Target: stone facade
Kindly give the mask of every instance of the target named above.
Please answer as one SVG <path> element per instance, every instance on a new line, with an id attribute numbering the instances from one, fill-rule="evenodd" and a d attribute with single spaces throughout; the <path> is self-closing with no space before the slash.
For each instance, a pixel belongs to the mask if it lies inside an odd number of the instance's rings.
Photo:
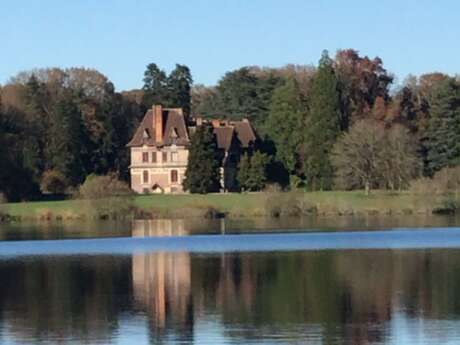
<path id="1" fill-rule="evenodd" d="M 167 193 L 182 192 L 182 182 L 184 177 L 188 159 L 188 150 L 186 147 L 173 145 L 160 148 L 143 145 L 144 146 L 131 148 L 131 165 L 130 169 L 131 175 L 131 183 L 132 189 L 138 193 L 155 192 L 163 192 Z"/>

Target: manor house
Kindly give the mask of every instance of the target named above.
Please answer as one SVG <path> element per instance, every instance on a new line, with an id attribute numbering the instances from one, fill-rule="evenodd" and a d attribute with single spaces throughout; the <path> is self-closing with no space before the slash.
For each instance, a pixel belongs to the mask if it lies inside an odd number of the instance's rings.
<path id="1" fill-rule="evenodd" d="M 218 149 L 218 157 L 221 168 L 221 191 L 232 191 L 236 189 L 236 169 L 241 155 L 245 152 L 252 151 L 256 145 L 257 137 L 255 132 L 249 121 L 245 119 L 241 121 L 215 120 L 205 120 L 199 117 L 188 119 L 180 108 L 164 108 L 160 105 L 155 105 L 147 111 L 132 139 L 127 145 L 131 152 L 131 164 L 129 168 L 131 177 L 131 188 L 138 193 L 178 193 L 183 192 L 182 182 L 184 178 L 188 160 L 190 142 L 190 138 L 198 126 L 212 126 Z"/>

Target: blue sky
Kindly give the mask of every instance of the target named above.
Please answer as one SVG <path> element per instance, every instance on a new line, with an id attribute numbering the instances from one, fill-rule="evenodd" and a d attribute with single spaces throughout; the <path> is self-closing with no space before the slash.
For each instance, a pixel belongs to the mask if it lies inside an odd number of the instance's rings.
<path id="1" fill-rule="evenodd" d="M 150 0 L 125 1 L 93 0 L 56 1 L 52 0 L 3 1 L 0 12 L 0 85 L 18 72 L 38 67 L 60 67 L 81 66 L 94 68 L 108 76 L 119 90 L 142 87 L 142 77 L 146 65 L 153 61 L 169 72 L 176 62 L 189 65 L 196 83 L 213 84 L 227 71 L 247 65 L 280 66 L 288 63 L 305 64 L 316 64 L 323 49 L 328 49 L 333 55 L 338 48 L 353 48 L 359 50 L 362 55 L 378 56 L 383 59 L 385 67 L 396 75 L 397 81 L 402 82 L 409 73 L 418 75 L 426 72 L 439 71 L 451 74 L 460 73 L 460 2 L 453 0 L 436 1 L 418 0 L 359 1 L 319 0 L 235 0 L 231 1 L 177 0 L 154 1 Z"/>

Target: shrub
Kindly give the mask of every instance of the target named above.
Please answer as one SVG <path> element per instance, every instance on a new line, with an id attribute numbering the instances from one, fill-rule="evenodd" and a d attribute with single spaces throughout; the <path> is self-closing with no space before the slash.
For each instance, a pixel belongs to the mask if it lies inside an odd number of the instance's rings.
<path id="1" fill-rule="evenodd" d="M 305 194 L 297 192 L 270 192 L 265 194 L 265 203 L 264 207 L 267 214 L 272 217 L 279 217 L 283 216 L 294 217 L 298 217 L 307 215 L 312 214 L 316 212 L 316 207 L 305 199 Z"/>
<path id="2" fill-rule="evenodd" d="M 78 197 L 84 200 L 86 205 L 88 214 L 100 218 L 118 218 L 126 216 L 132 207 L 132 200 L 133 193 L 126 182 L 118 180 L 116 176 L 112 174 L 102 176 L 90 174 L 85 181 L 80 187 L 78 191 Z"/>
<path id="3" fill-rule="evenodd" d="M 124 182 L 117 179 L 115 175 L 111 174 L 107 175 L 98 175 L 92 174 L 87 177 L 85 181 L 80 187 L 78 192 L 80 199 L 98 199 L 117 196 L 125 196 L 133 193 L 132 192 L 127 183 Z"/>
<path id="4" fill-rule="evenodd" d="M 43 173 L 40 184 L 40 189 L 43 193 L 60 194 L 64 193 L 68 184 L 67 180 L 63 174 L 56 170 L 48 170 Z"/>
<path id="5" fill-rule="evenodd" d="M 421 178 L 414 181 L 411 184 L 410 190 L 414 193 L 426 196 L 426 197 L 431 199 L 435 196 L 442 196 L 441 206 L 434 210 L 435 213 L 454 213 L 460 211 L 460 166 L 448 167 L 439 171 L 431 178 Z"/>
<path id="6" fill-rule="evenodd" d="M 445 194 L 449 194 L 460 195 L 460 166 L 455 167 L 448 167 L 443 169 L 439 171 L 431 178 L 426 177 L 415 180 L 411 183 L 410 190 L 415 193 L 422 194 L 439 194 L 437 195 Z"/>

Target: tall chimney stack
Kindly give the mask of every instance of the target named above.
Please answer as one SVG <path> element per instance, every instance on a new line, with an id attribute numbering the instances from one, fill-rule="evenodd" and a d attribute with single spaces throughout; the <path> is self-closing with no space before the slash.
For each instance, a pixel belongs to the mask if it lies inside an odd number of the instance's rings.
<path id="1" fill-rule="evenodd" d="M 160 105 L 153 105 L 153 117 L 155 132 L 155 142 L 162 142 L 163 138 L 163 123 L 162 106 Z"/>

